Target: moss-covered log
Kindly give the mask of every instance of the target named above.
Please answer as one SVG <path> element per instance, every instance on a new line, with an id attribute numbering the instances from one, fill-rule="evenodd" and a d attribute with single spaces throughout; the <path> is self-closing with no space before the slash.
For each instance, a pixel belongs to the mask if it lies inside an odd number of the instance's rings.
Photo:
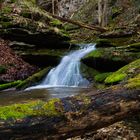
<path id="1" fill-rule="evenodd" d="M 24 89 L 32 85 L 33 85 L 43 79 L 44 76 L 48 73 L 51 68 L 52 67 L 49 67 L 45 68 L 42 70 L 34 74 L 33 75 L 26 79 L 16 86 L 17 89 Z"/>
<path id="2" fill-rule="evenodd" d="M 19 81 L 16 81 L 4 84 L 0 84 L 0 90 L 2 90 L 10 88 L 15 87 L 19 84 L 23 82 L 21 80 L 17 80 Z"/>
<path id="3" fill-rule="evenodd" d="M 40 101 L 29 103 L 12 105 L 5 107 L 0 107 L 0 121 L 3 123 L 0 123 L 0 138 L 15 139 L 38 139 L 42 138 L 53 139 L 64 139 L 75 136 L 82 135 L 86 133 L 109 125 L 133 115 L 137 114 L 140 110 L 140 89 L 135 90 L 131 90 L 123 89 L 119 87 L 115 89 L 110 89 L 98 92 L 93 91 L 89 93 L 57 100 L 57 99 L 50 101 L 47 103 Z"/>

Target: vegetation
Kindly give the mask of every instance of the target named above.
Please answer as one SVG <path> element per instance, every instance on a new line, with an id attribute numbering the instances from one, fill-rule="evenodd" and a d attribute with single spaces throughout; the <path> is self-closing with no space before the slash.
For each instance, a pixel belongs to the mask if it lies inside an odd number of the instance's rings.
<path id="1" fill-rule="evenodd" d="M 103 73 L 97 74 L 94 78 L 96 82 L 104 82 L 104 81 L 108 76 L 112 74 L 113 73 L 109 72 L 107 73 Z"/>
<path id="2" fill-rule="evenodd" d="M 23 81 L 19 83 L 16 87 L 18 89 L 24 89 L 37 83 L 40 82 L 49 71 L 51 67 L 46 67 L 48 68 L 45 68 L 42 70 L 34 74 Z"/>
<path id="3" fill-rule="evenodd" d="M 122 2 L 121 0 L 92 0 L 86 1 L 76 7 L 77 11 L 70 11 L 71 7 L 76 8 L 69 1 L 27 0 L 0 0 L 0 91 L 0 99 L 6 98 L 7 102 L 12 100 L 9 105 L 0 104 L 0 126 L 2 131 L 0 133 L 0 139 L 4 137 L 3 134 L 10 134 L 7 139 L 17 139 L 20 133 L 26 134 L 30 133 L 30 138 L 25 136 L 24 139 L 35 139 L 34 134 L 34 130 L 38 136 L 42 135 L 42 126 L 45 127 L 43 134 L 48 136 L 47 139 L 61 139 L 73 136 L 79 136 L 83 133 L 89 132 L 94 126 L 95 130 L 119 121 L 140 111 L 139 95 L 140 85 L 140 13 L 140 4 L 139 0 L 126 0 Z M 48 100 L 61 92 L 58 88 L 53 88 L 53 94 L 51 88 L 47 89 L 40 89 L 29 91 L 23 90 L 30 86 L 37 85 L 48 73 L 52 67 L 56 66 L 64 55 L 78 48 L 77 45 L 83 43 L 96 43 L 96 49 L 85 56 L 81 59 L 80 71 L 82 76 L 90 82 L 90 88 L 84 89 L 76 89 L 75 93 L 83 92 L 78 95 L 61 99 L 55 99 Z M 63 94 L 67 94 L 72 91 L 67 87 Z M 23 133 L 23 128 L 27 128 L 27 131 Z M 26 99 L 31 96 L 33 101 Z M 24 100 L 20 100 L 16 103 L 20 97 Z M 64 16 L 59 18 L 58 14 Z M 33 133 L 29 131 L 33 129 Z M 46 12 L 51 10 L 51 13 Z M 74 45 L 70 44 L 76 42 Z M 10 88 L 13 88 L 11 92 Z M 104 137 L 98 139 L 104 139 Z M 61 74 L 63 75 L 63 70 Z M 49 137 L 51 135 L 54 137 Z"/>
<path id="4" fill-rule="evenodd" d="M 127 80 L 129 77 L 133 77 L 138 71 L 139 73 L 140 67 L 140 59 L 138 59 L 134 61 L 123 67 L 106 78 L 105 81 L 106 84 L 111 84 L 122 81 L 123 80 L 126 78 Z"/>
<path id="5" fill-rule="evenodd" d="M 61 103 L 59 99 L 53 99 L 47 102 L 48 103 L 39 100 L 37 101 L 33 101 L 28 103 L 20 104 L 15 104 L 8 106 L 0 107 L 0 119 L 7 120 L 12 120 L 21 119 L 29 117 L 33 117 L 37 116 L 35 117 L 44 116 L 58 116 L 62 115 L 62 111 L 64 110 L 57 110 L 57 106 L 61 107 Z"/>
<path id="6" fill-rule="evenodd" d="M 15 87 L 23 81 L 19 80 L 18 81 L 10 82 L 11 83 L 1 84 L 0 86 L 0 90 L 2 90 L 10 88 Z"/>

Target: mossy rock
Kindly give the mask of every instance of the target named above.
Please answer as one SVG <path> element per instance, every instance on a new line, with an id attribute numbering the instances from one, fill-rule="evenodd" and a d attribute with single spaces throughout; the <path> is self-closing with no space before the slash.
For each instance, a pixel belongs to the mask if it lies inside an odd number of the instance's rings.
<path id="1" fill-rule="evenodd" d="M 60 21 L 49 16 L 47 12 L 36 5 L 35 1 L 23 0 L 21 1 L 19 0 L 14 2 L 14 11 L 13 8 L 13 3 L 4 2 L 6 3 L 5 4 L 2 9 L 0 15 L 0 29 L 1 37 L 5 39 L 8 39 L 14 41 L 24 42 L 28 44 L 33 44 L 42 46 L 42 44 L 44 41 L 45 38 L 46 42 L 43 46 L 52 46 L 56 45 L 61 42 L 66 41 L 70 39 L 68 34 L 65 30 L 65 28 Z M 21 34 L 21 30 L 25 32 L 23 32 Z M 32 37 L 32 38 L 29 37 L 33 36 Z M 16 28 L 16 32 L 15 30 Z"/>
<path id="2" fill-rule="evenodd" d="M 100 71 L 104 71 L 106 72 L 111 71 L 115 71 L 127 64 L 135 60 L 140 58 L 140 51 L 139 42 L 137 42 L 137 43 L 125 45 L 125 46 L 112 47 L 106 48 L 95 48 L 97 49 L 93 51 L 88 54 L 83 58 L 82 57 L 82 62 L 87 65 L 96 69 Z"/>
<path id="3" fill-rule="evenodd" d="M 126 80 L 131 77 L 133 77 L 136 73 L 140 71 L 140 59 L 138 59 L 134 61 L 123 67 L 106 78 L 105 81 L 106 84 L 110 84 L 117 83 L 126 79 Z"/>
<path id="4" fill-rule="evenodd" d="M 138 89 L 136 88 L 140 89 L 140 74 L 136 75 L 135 77 L 131 78 L 127 81 L 127 85 L 126 83 L 124 87 L 131 89 Z"/>
<path id="5" fill-rule="evenodd" d="M 114 47 L 115 45 L 111 43 L 112 42 L 108 39 L 97 39 L 96 41 L 96 45 L 97 49 L 99 47 Z"/>
<path id="6" fill-rule="evenodd" d="M 7 106 L 0 107 L 0 119 L 5 120 L 12 120 L 23 119 L 29 117 L 33 117 L 37 116 L 35 117 L 45 116 L 49 117 L 54 116 L 61 116 L 63 111 L 63 107 L 61 107 L 62 110 L 59 109 L 58 111 L 57 106 L 62 106 L 60 99 L 53 99 L 47 102 L 41 101 L 42 100 L 34 101 L 22 104 L 15 104 Z"/>
<path id="7" fill-rule="evenodd" d="M 95 75 L 99 74 L 99 72 L 97 70 L 87 66 L 85 64 L 81 63 L 80 69 L 82 76 L 91 82 L 94 80 Z"/>
<path id="8" fill-rule="evenodd" d="M 20 80 L 18 80 L 16 81 L 4 84 L 0 84 L 0 90 L 4 90 L 10 88 L 15 87 L 23 81 Z"/>
<path id="9" fill-rule="evenodd" d="M 112 74 L 112 72 L 108 72 L 106 73 L 102 73 L 98 74 L 94 77 L 95 81 L 101 83 L 99 82 L 104 82 L 104 81 L 108 76 Z"/>
<path id="10" fill-rule="evenodd" d="M 24 89 L 37 83 L 41 81 L 44 77 L 45 76 L 46 76 L 49 71 L 51 68 L 52 67 L 49 67 L 45 68 L 42 70 L 34 74 L 20 83 L 15 87 L 18 89 Z"/>

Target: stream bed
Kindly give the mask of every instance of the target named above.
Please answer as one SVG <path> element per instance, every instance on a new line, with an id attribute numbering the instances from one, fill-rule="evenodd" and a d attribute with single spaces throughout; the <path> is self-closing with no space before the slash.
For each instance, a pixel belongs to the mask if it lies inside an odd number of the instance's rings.
<path id="1" fill-rule="evenodd" d="M 1 98 L 0 106 L 2 106 L 18 103 L 24 103 L 35 100 L 41 100 L 46 101 L 51 99 L 52 98 L 63 98 L 72 96 L 83 93 L 86 93 L 92 90 L 91 88 L 86 88 L 70 87 L 52 87 L 50 88 L 36 89 L 20 91 L 12 90 L 4 91 L 0 91 L 0 100 Z"/>

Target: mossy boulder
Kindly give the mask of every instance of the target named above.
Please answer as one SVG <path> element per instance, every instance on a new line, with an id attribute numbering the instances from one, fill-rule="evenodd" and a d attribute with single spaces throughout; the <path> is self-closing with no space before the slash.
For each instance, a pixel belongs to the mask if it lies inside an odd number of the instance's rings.
<path id="1" fill-rule="evenodd" d="M 106 78 L 113 73 L 111 72 L 106 72 L 108 73 L 103 73 L 97 74 L 94 78 L 95 81 L 101 83 L 103 83 Z"/>
<path id="2" fill-rule="evenodd" d="M 105 83 L 108 84 L 118 83 L 118 82 L 122 81 L 126 80 L 125 81 L 130 78 L 135 76 L 136 74 L 140 72 L 140 59 L 138 59 L 121 68 L 115 72 L 113 73 L 105 79 Z M 128 81 L 131 82 L 131 81 L 132 80 Z"/>
<path id="3" fill-rule="evenodd" d="M 102 47 L 114 47 L 115 45 L 108 39 L 97 39 L 95 43 L 96 43 L 96 46 L 97 48 Z"/>
<path id="4" fill-rule="evenodd" d="M 94 80 L 94 77 L 98 74 L 100 73 L 97 71 L 97 70 L 87 66 L 85 64 L 81 63 L 80 69 L 82 76 L 91 82 L 95 81 Z"/>
<path id="5" fill-rule="evenodd" d="M 45 68 L 42 70 L 34 74 L 23 81 L 16 86 L 17 89 L 24 89 L 30 86 L 34 85 L 39 82 L 43 79 L 46 74 L 47 76 L 47 74 L 51 68 L 52 67 L 48 67 L 46 68 Z"/>
<path id="6" fill-rule="evenodd" d="M 86 55 L 82 60 L 83 63 L 89 66 L 99 70 L 102 71 L 115 71 L 125 65 L 139 58 L 140 58 L 140 51 L 139 42 L 137 42 L 137 43 L 125 45 L 125 46 L 116 47 L 104 48 L 95 48 L 97 49 L 93 51 Z"/>

